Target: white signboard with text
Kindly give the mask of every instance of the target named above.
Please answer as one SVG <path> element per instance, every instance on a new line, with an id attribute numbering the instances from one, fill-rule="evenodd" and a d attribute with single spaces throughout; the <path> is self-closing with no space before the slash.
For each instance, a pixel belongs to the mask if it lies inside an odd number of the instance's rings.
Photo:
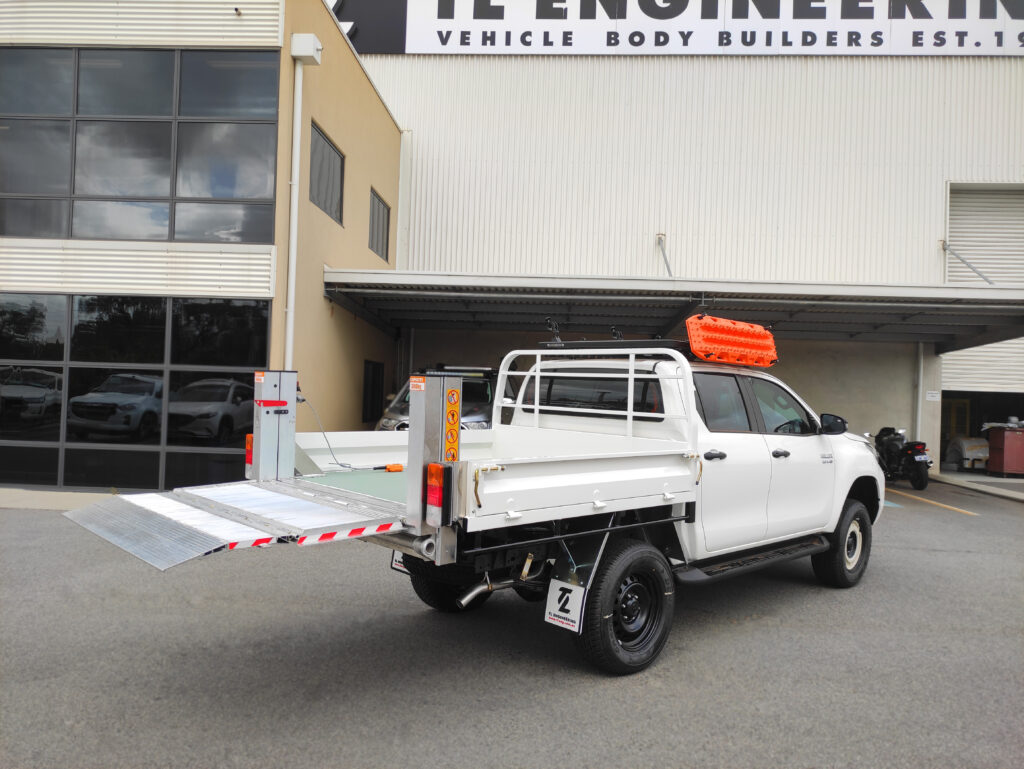
<path id="1" fill-rule="evenodd" d="M 410 54 L 587 55 L 689 55 L 1024 56 L 1024 0 L 409 0 L 407 7 L 405 52 Z"/>

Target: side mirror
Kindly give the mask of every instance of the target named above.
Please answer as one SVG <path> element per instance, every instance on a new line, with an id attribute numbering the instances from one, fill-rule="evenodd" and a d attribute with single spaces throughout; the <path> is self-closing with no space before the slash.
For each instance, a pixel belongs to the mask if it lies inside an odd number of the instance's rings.
<path id="1" fill-rule="evenodd" d="M 821 420 L 822 428 L 821 430 L 822 434 L 831 435 L 837 435 L 845 433 L 848 429 L 848 425 L 845 419 L 836 415 L 830 414 L 821 414 Z"/>

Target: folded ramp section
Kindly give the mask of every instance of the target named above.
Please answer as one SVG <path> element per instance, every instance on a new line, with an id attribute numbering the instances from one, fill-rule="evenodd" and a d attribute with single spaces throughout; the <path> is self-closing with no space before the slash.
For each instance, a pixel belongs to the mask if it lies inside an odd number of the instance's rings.
<path id="1" fill-rule="evenodd" d="M 65 516 L 95 534 L 159 569 L 164 570 L 194 558 L 223 549 L 268 545 L 276 538 L 262 530 L 197 509 L 169 496 L 154 493 L 113 497 L 81 509 L 67 512 Z"/>
<path id="2" fill-rule="evenodd" d="M 291 479 L 247 484 L 226 484 L 180 490 L 175 493 L 181 495 L 186 491 L 189 499 L 198 504 L 207 503 L 220 514 L 234 517 L 239 521 L 294 538 L 300 546 L 397 532 L 402 529 L 402 519 L 407 512 L 404 504 L 340 488 L 333 488 L 298 479 Z"/>

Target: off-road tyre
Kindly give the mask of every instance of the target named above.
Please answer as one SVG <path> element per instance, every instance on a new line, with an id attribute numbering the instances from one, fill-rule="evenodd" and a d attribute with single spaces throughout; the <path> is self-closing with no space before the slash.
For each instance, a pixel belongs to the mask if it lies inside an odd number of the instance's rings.
<path id="1" fill-rule="evenodd" d="M 493 595 L 489 592 L 483 593 L 476 597 L 464 608 L 460 608 L 457 604 L 457 599 L 467 591 L 472 585 L 466 585 L 460 586 L 431 580 L 428 578 L 413 574 L 411 580 L 413 588 L 417 596 L 427 605 L 440 612 L 447 613 L 459 613 L 472 611 L 478 609 Z"/>
<path id="2" fill-rule="evenodd" d="M 416 594 L 425 604 L 438 611 L 445 613 L 461 613 L 479 609 L 493 594 L 487 591 L 478 596 L 464 608 L 460 608 L 455 601 L 480 580 L 471 569 L 460 565 L 455 565 L 440 567 L 412 556 L 403 556 L 403 564 L 409 572 L 413 588 Z"/>
<path id="3" fill-rule="evenodd" d="M 617 540 L 608 544 L 595 573 L 583 613 L 581 633 L 576 638 L 577 646 L 582 656 L 597 668 L 612 674 L 621 675 L 636 673 L 652 664 L 664 647 L 671 629 L 674 609 L 675 584 L 669 564 L 664 555 L 649 543 L 633 540 Z"/>
<path id="4" fill-rule="evenodd" d="M 867 567 L 871 549 L 872 533 L 870 516 L 864 504 L 855 499 L 847 499 L 838 526 L 830 538 L 832 547 L 827 551 L 813 555 L 811 559 L 814 572 L 819 581 L 826 585 L 838 588 L 851 588 L 859 582 Z"/>
<path id="5" fill-rule="evenodd" d="M 534 589 L 518 585 L 514 585 L 512 589 L 519 597 L 528 602 L 535 603 L 545 601 L 547 597 L 546 591 L 542 589 Z"/>
<path id="6" fill-rule="evenodd" d="M 926 488 L 929 482 L 929 476 L 927 463 L 921 462 L 916 462 L 910 473 L 909 479 L 912 486 L 915 490 L 922 490 Z"/>

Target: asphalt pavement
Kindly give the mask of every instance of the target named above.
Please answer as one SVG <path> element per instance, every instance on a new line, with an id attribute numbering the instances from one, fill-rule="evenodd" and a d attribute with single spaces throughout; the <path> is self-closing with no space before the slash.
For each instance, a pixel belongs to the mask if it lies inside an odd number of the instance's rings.
<path id="1" fill-rule="evenodd" d="M 496 595 L 480 612 L 456 616 L 434 613 L 419 603 L 405 577 L 388 569 L 389 552 L 369 544 L 347 543 L 216 554 L 161 573 L 48 510 L 0 510 L 0 766 L 4 769 L 158 767 L 606 767 L 1018 767 L 1024 744 L 1024 504 L 938 483 L 919 493 L 897 483 L 875 532 L 869 570 L 859 587 L 844 591 L 819 587 L 806 559 L 679 594 L 672 636 L 657 663 L 642 674 L 619 679 L 595 672 L 577 658 L 569 634 L 542 622 L 542 605 L 526 603 L 510 592 Z"/>

